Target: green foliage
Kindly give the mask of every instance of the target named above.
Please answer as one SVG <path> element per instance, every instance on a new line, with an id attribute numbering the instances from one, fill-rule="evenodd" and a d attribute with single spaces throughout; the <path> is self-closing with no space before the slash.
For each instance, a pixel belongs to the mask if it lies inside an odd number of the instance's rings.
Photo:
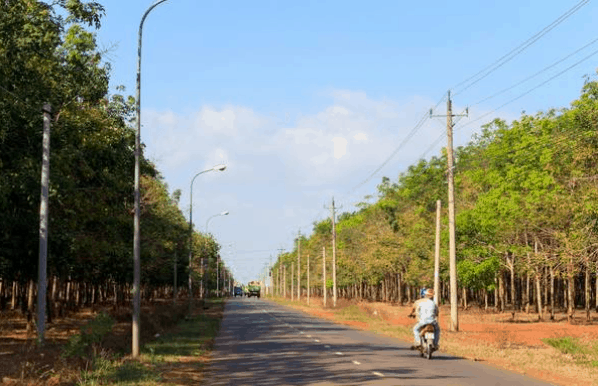
<path id="1" fill-rule="evenodd" d="M 459 283 L 464 287 L 476 290 L 481 289 L 494 290 L 494 280 L 500 268 L 500 262 L 498 256 L 492 256 L 481 261 L 465 260 L 459 261 L 457 264 L 457 270 Z"/>
<path id="2" fill-rule="evenodd" d="M 575 362 L 593 367 L 598 367 L 598 344 L 588 345 L 582 343 L 578 338 L 574 338 L 569 336 L 554 338 L 547 338 L 543 339 L 543 342 L 555 348 L 562 353 L 568 355 L 572 356 Z"/>
<path id="3" fill-rule="evenodd" d="M 143 363 L 133 361 L 123 362 L 115 360 L 110 360 L 99 357 L 93 362 L 93 370 L 82 372 L 81 380 L 77 385 L 84 386 L 109 385 L 118 385 L 122 386 L 135 385 L 156 385 L 160 379 L 158 372 Z"/>
<path id="4" fill-rule="evenodd" d="M 0 144 L 0 238 L 0 276 L 9 280 L 26 280 L 36 278 L 39 242 L 38 238 L 41 153 L 42 104 L 49 102 L 52 108 L 51 125 L 50 228 L 48 266 L 49 275 L 96 283 L 109 281 L 123 284 L 132 281 L 133 195 L 134 140 L 135 132 L 131 125 L 135 110 L 135 99 L 130 96 L 108 94 L 110 64 L 105 62 L 97 46 L 95 30 L 100 27 L 104 9 L 97 1 L 60 0 L 49 3 L 25 0 L 0 1 Z M 156 167 L 141 155 L 142 219 L 141 223 L 143 280 L 154 285 L 170 283 L 173 257 L 188 256 L 184 217 L 178 207 L 178 199 L 172 201 Z M 181 285 L 186 279 L 186 266 L 180 263 L 178 277 Z"/>
<path id="5" fill-rule="evenodd" d="M 104 337 L 111 331 L 115 321 L 106 313 L 103 312 L 99 314 L 80 329 L 80 333 L 71 337 L 66 345 L 62 354 L 64 358 L 78 357 L 82 358 L 92 354 L 90 351 L 101 342 Z"/>

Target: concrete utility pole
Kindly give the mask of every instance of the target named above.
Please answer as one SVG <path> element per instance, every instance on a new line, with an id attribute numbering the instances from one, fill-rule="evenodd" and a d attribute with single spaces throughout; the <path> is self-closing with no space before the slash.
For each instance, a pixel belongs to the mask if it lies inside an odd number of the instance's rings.
<path id="1" fill-rule="evenodd" d="M 300 262 L 300 255 L 301 237 L 301 233 L 299 230 L 297 239 L 298 241 L 298 246 L 297 265 L 298 269 L 297 270 L 297 298 L 299 302 L 301 299 L 301 286 L 300 281 L 301 277 Z"/>
<path id="2" fill-rule="evenodd" d="M 46 295 L 47 277 L 47 257 L 48 235 L 48 225 L 49 193 L 50 163 L 50 141 L 51 119 L 51 105 L 47 103 L 42 107 L 43 115 L 42 157 L 41 178 L 40 217 L 39 240 L 38 286 L 37 303 L 38 303 L 37 316 L 38 345 L 43 345 L 45 338 Z"/>
<path id="3" fill-rule="evenodd" d="M 308 253 L 307 258 L 307 303 L 309 306 L 310 302 L 310 257 Z"/>
<path id="4" fill-rule="evenodd" d="M 292 262 L 291 279 L 291 299 L 293 302 L 294 298 L 294 262 Z"/>
<path id="5" fill-rule="evenodd" d="M 448 180 L 448 195 L 449 229 L 449 252 L 450 274 L 450 281 L 451 325 L 451 331 L 456 332 L 459 330 L 458 321 L 458 300 L 457 293 L 458 289 L 457 282 L 456 259 L 455 215 L 454 196 L 454 171 L 453 148 L 453 130 L 454 126 L 452 117 L 464 115 L 453 115 L 452 110 L 452 103 L 449 90 L 447 96 L 447 112 L 446 116 L 447 122 L 447 134 L 448 142 L 447 146 Z M 432 118 L 432 110 L 430 110 L 430 115 Z M 466 117 L 468 112 L 466 108 Z"/>
<path id="6" fill-rule="evenodd" d="M 336 270 L 336 248 L 335 244 L 336 244 L 335 213 L 335 207 L 334 198 L 332 198 L 332 205 L 331 209 L 332 211 L 331 215 L 332 221 L 332 265 L 333 287 L 333 307 L 336 307 L 337 301 L 337 293 Z"/>
<path id="7" fill-rule="evenodd" d="M 278 254 L 279 266 L 278 270 L 279 280 L 278 294 L 279 296 L 283 295 L 283 289 L 282 291 L 283 286 L 281 281 L 280 280 L 282 279 L 282 275 L 280 273 L 281 268 L 282 268 L 284 273 L 282 258 L 282 254 L 284 250 L 285 249 L 280 248 L 278 249 L 279 253 Z"/>
<path id="8" fill-rule="evenodd" d="M 283 265 L 283 296 L 286 300 L 286 266 Z"/>
<path id="9" fill-rule="evenodd" d="M 434 300 L 437 305 L 439 304 L 439 290 L 440 286 L 439 281 L 439 276 L 440 254 L 440 237 L 441 213 L 441 200 L 437 200 L 436 211 L 436 229 L 435 252 L 435 257 L 434 280 Z"/>
<path id="10" fill-rule="evenodd" d="M 322 273 L 323 291 L 323 305 L 325 308 L 327 304 L 327 300 L 326 279 L 326 261 L 325 252 L 325 248 L 323 245 L 322 250 L 322 259 L 323 269 Z"/>

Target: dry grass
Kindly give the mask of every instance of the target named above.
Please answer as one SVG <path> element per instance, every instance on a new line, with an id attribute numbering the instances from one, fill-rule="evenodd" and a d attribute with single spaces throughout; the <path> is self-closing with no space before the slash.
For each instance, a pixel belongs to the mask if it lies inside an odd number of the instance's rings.
<path id="1" fill-rule="evenodd" d="M 89 369 L 91 365 L 91 358 L 63 358 L 64 348 L 69 338 L 80 332 L 80 328 L 90 321 L 101 311 L 107 311 L 116 321 L 111 333 L 102 341 L 101 348 L 102 352 L 124 356 L 131 352 L 131 311 L 129 307 L 116 310 L 108 307 L 94 309 L 88 308 L 54 320 L 53 323 L 47 325 L 46 336 L 46 344 L 39 348 L 36 343 L 35 328 L 28 327 L 24 317 L 19 311 L 9 311 L 0 313 L 0 383 L 11 385 L 47 385 L 51 386 L 72 385 L 77 381 L 81 369 Z M 143 305 L 141 315 L 141 344 L 152 341 L 156 333 L 161 333 L 183 317 L 187 309 L 186 304 L 174 305 L 170 301 L 149 305 Z"/>
<path id="2" fill-rule="evenodd" d="M 537 315 L 521 313 L 503 313 L 485 312 L 479 309 L 459 310 L 459 332 L 449 332 L 450 307 L 442 306 L 441 311 L 440 322 L 442 329 L 440 346 L 442 352 L 491 365 L 547 381 L 559 385 L 598 385 L 598 361 L 593 362 L 594 355 L 581 357 L 565 353 L 545 343 L 544 339 L 569 337 L 576 338 L 578 343 L 589 350 L 598 349 L 598 344 L 593 344 L 598 338 L 598 320 L 589 325 L 582 320 L 585 316 L 579 315 L 574 324 L 566 323 L 567 318 L 565 314 L 556 314 L 556 322 L 537 322 Z M 324 308 L 320 299 L 311 298 L 309 307 L 305 303 L 305 299 L 301 302 L 273 298 L 278 302 L 298 309 L 312 315 L 357 328 L 372 331 L 407 342 L 411 342 L 413 320 L 407 317 L 411 307 L 383 303 L 351 302 L 344 299 L 338 302 L 335 310 L 329 306 Z"/>

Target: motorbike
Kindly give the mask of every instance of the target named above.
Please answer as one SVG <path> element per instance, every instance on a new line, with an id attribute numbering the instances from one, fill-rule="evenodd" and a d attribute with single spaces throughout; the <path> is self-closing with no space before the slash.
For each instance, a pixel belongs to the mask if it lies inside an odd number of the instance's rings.
<path id="1" fill-rule="evenodd" d="M 437 350 L 434 344 L 435 328 L 433 324 L 426 324 L 421 328 L 420 333 L 420 345 L 416 347 L 419 351 L 421 357 L 426 357 L 428 360 L 432 358 L 432 353 Z M 415 315 L 409 315 L 409 317 L 415 318 Z"/>
<path id="2" fill-rule="evenodd" d="M 427 324 L 421 329 L 420 334 L 420 340 L 421 344 L 418 348 L 420 352 L 420 356 L 428 359 L 432 359 L 432 354 L 436 349 L 435 345 L 434 347 L 434 342 L 435 328 L 433 324 Z"/>

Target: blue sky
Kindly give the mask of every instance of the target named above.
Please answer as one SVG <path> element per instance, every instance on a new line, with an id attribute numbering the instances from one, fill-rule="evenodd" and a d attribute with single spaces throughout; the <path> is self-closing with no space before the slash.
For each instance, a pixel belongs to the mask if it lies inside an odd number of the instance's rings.
<path id="1" fill-rule="evenodd" d="M 423 115 L 453 87 L 511 51 L 575 6 L 580 0 L 456 1 L 407 2 L 403 1 L 213 1 L 169 0 L 152 11 L 144 23 L 142 69 L 142 140 L 147 146 L 147 155 L 156 162 L 171 190 L 182 189 L 181 209 L 188 215 L 190 179 L 198 172 L 224 162 L 228 170 L 203 174 L 194 182 L 193 217 L 196 228 L 203 231 L 208 217 L 228 209 L 230 215 L 211 219 L 208 230 L 224 245 L 224 260 L 242 283 L 257 278 L 280 247 L 289 250 L 298 231 L 310 235 L 313 222 L 326 218 L 332 195 L 345 212 L 367 195 L 374 194 L 383 175 L 394 179 L 418 159 L 445 130 L 443 118 L 427 120 L 403 148 L 370 180 L 366 180 L 391 155 Z M 455 145 L 466 144 L 480 125 L 496 117 L 514 120 L 525 110 L 528 114 L 566 106 L 579 95 L 584 75 L 594 75 L 598 60 L 597 54 L 534 91 L 460 130 L 460 126 L 490 112 L 598 50 L 597 42 L 547 71 L 513 89 L 483 103 L 475 103 L 530 76 L 597 38 L 597 5 L 590 1 L 507 63 L 452 99 L 457 112 L 470 105 L 470 117 L 462 119 L 456 127 Z M 125 85 L 127 94 L 135 94 L 138 30 L 141 17 L 153 0 L 103 0 L 107 15 L 96 37 L 112 67 L 111 86 Z M 444 140 L 426 154 L 426 158 L 439 153 Z M 436 113 L 443 114 L 446 105 L 442 102 Z"/>

